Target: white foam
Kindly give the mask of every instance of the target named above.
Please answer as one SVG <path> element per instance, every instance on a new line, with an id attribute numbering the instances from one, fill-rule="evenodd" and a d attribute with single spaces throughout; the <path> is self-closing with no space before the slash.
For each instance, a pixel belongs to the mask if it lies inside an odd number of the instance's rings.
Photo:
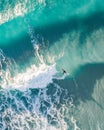
<path id="1" fill-rule="evenodd" d="M 5 108 L 5 111 L 2 111 L 2 129 L 6 129 L 7 123 L 9 123 L 9 126 L 14 129 L 19 129 L 24 130 L 26 128 L 29 130 L 31 129 L 31 123 L 32 125 L 32 129 L 34 128 L 36 130 L 66 130 L 67 128 L 67 124 L 64 119 L 65 107 L 66 106 L 62 106 L 63 111 L 61 113 L 59 109 L 58 111 L 56 107 L 54 104 L 51 99 L 51 95 L 47 95 L 47 89 L 40 89 L 38 95 L 34 98 L 31 97 L 31 92 L 32 91 L 28 90 L 23 93 L 23 98 L 25 95 L 26 102 L 28 102 L 28 106 L 27 107 L 21 98 L 21 101 L 15 96 L 10 93 L 10 91 L 2 91 L 2 95 L 6 97 L 5 99 L 6 101 L 8 96 L 11 98 L 9 99 L 13 99 L 13 104 L 9 105 L 12 107 Z M 59 101 L 61 94 L 62 93 L 58 91 L 62 89 L 58 87 L 60 86 L 54 86 L 57 88 L 54 94 L 55 98 L 55 103 Z M 46 114 L 42 114 L 40 110 L 41 106 L 43 106 L 47 107 Z M 50 107 L 48 107 L 41 101 L 46 101 L 49 105 L 50 103 Z M 47 117 L 49 114 L 53 119 L 49 121 Z M 32 111 L 28 109 L 30 105 L 31 106 L 33 106 L 30 108 L 33 108 Z M 51 124 L 51 121 L 54 121 L 58 124 Z M 11 120 L 8 122 L 4 119 L 7 118 Z M 4 102 L 4 106 L 8 104 L 8 100 L 7 102 Z M 15 108 L 11 105 L 15 105 L 16 106 Z M 2 109 L 1 105 L 0 108 L 1 109 Z M 18 114 L 17 112 L 18 110 Z"/>
<path id="2" fill-rule="evenodd" d="M 23 8 L 21 3 L 18 4 L 16 4 L 14 8 L 14 15 L 16 16 L 20 16 L 28 12 L 27 11 L 27 10 L 24 6 Z"/>
<path id="3" fill-rule="evenodd" d="M 0 24 L 4 24 L 3 23 L 8 21 L 18 16 L 21 16 L 27 13 L 28 11 L 25 6 L 24 6 L 20 3 L 19 3 L 15 5 L 13 9 L 12 8 L 8 8 L 2 12 L 0 14 Z"/>
<path id="4" fill-rule="evenodd" d="M 28 88 L 42 88 L 46 87 L 49 83 L 51 83 L 54 76 L 57 72 L 55 66 L 55 64 L 50 66 L 43 64 L 42 64 L 38 67 L 37 67 L 34 65 L 33 64 L 30 68 L 26 68 L 28 69 L 23 73 L 19 73 L 14 77 L 10 77 L 9 73 L 6 73 L 5 77 L 6 81 L 4 83 L 3 81 L 2 87 L 7 89 L 8 88 L 23 89 L 21 90 Z"/>
<path id="5" fill-rule="evenodd" d="M 26 14 L 29 12 L 34 11 L 36 6 L 39 5 L 44 5 L 45 6 L 46 5 L 45 0 L 41 0 L 33 1 L 24 0 L 23 2 L 19 1 L 21 2 L 17 1 L 19 2 L 15 3 L 15 6 L 11 8 L 10 8 L 12 5 L 10 5 L 10 7 L 8 5 L 8 3 L 6 3 L 7 5 L 6 4 L 4 11 L 3 9 L 1 13 L 0 11 L 0 24 L 2 24 L 9 21 L 10 20 L 11 20 L 16 17 L 25 15 Z M 28 8 L 27 6 L 28 4 Z"/>
<path id="6" fill-rule="evenodd" d="M 63 79 L 68 75 L 62 75 L 58 76 L 57 77 L 58 73 L 56 69 L 56 65 L 55 63 L 51 65 L 48 65 L 44 63 L 42 56 L 40 56 L 39 57 L 38 52 L 36 52 L 39 60 L 40 60 L 41 63 L 40 64 L 38 67 L 34 64 L 27 68 L 24 72 L 20 73 L 20 72 L 14 75 L 16 76 L 12 77 L 11 74 L 11 73 L 8 68 L 6 71 L 1 71 L 0 74 L 2 78 L 2 82 L 0 82 L 1 87 L 5 89 L 16 89 L 25 90 L 29 88 L 43 88 L 47 87 L 47 85 L 53 82 L 53 78 L 56 79 Z M 6 63 L 7 65 L 9 64 L 7 63 Z M 14 71 L 16 71 L 15 69 Z"/>
<path id="7" fill-rule="evenodd" d="M 77 125 L 76 121 L 72 115 L 71 119 L 71 123 L 72 122 L 74 126 L 74 130 L 80 130 L 80 129 Z"/>

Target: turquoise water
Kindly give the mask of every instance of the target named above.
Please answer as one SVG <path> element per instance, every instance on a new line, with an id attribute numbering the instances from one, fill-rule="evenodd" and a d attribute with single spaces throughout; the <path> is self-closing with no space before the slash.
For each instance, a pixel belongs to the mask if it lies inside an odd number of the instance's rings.
<path id="1" fill-rule="evenodd" d="M 104 37 L 104 5 L 102 0 L 85 0 L 81 1 L 69 0 L 37 0 L 12 1 L 0 1 L 0 8 L 0 130 L 64 130 L 104 130 L 104 101 L 103 103 L 104 95 Z M 68 73 L 63 74 L 63 69 Z"/>

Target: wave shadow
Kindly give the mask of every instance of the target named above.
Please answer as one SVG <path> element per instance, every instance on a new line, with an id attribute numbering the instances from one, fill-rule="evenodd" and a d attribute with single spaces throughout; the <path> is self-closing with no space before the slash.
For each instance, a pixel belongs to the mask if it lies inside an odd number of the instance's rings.
<path id="1" fill-rule="evenodd" d="M 74 101 L 76 105 L 80 105 L 79 104 L 80 99 L 81 101 L 85 102 L 89 100 L 91 100 L 97 104 L 100 108 L 104 110 L 104 106 L 95 100 L 92 96 L 92 95 L 94 91 L 94 85 L 95 85 L 97 80 L 101 79 L 104 75 L 104 65 L 103 63 L 101 64 L 88 64 L 82 67 L 80 68 L 82 68 L 80 72 L 78 73 L 80 74 L 78 74 L 71 78 L 72 77 L 68 78 L 67 78 L 63 80 L 58 80 L 54 79 L 54 82 L 60 86 L 68 91 L 69 95 L 73 95 L 74 97 Z"/>

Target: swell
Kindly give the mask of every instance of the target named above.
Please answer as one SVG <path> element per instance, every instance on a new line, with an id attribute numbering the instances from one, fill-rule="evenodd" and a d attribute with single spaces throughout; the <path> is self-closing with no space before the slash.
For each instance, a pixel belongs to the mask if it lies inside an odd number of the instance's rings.
<path id="1" fill-rule="evenodd" d="M 63 10 L 67 5 L 67 4 L 62 5 L 57 2 L 53 2 L 53 5 L 51 2 L 46 4 L 46 9 L 45 7 L 46 12 L 51 10 L 51 12 L 47 15 L 43 9 L 44 7 L 38 12 L 39 11 L 37 8 L 37 13 L 32 12 L 28 14 L 23 17 L 19 17 L 9 22 L 2 25 L 1 26 L 1 30 L 0 46 L 6 55 L 13 58 L 18 65 L 18 63 L 23 64 L 24 64 L 23 68 L 25 65 L 25 63 L 29 64 L 28 62 L 32 62 L 30 64 L 33 64 L 38 68 L 40 64 L 45 66 L 47 69 L 47 66 L 55 64 L 56 68 L 59 73 L 62 73 L 62 69 L 65 69 L 69 75 L 73 75 L 71 74 L 77 71 L 76 70 L 83 66 L 87 64 L 99 63 L 103 63 L 104 61 L 104 50 L 103 52 L 104 44 L 103 45 L 104 38 L 103 34 L 104 32 L 104 13 L 99 8 L 95 8 L 95 10 L 85 14 L 80 16 L 74 12 L 73 11 L 73 16 L 67 13 L 64 20 L 62 20 L 62 16 L 60 19 L 56 18 L 58 16 L 59 18 L 62 14 L 58 13 L 60 12 L 60 8 L 59 8 L 59 12 L 54 14 L 54 11 L 58 8 L 58 7 L 63 6 Z M 37 54 L 37 52 L 36 47 L 34 50 L 34 45 L 38 45 L 39 49 Z M 43 15 L 42 20 L 35 16 L 39 16 Z M 79 4 L 75 7 L 76 11 L 78 7 L 80 3 L 77 3 Z M 10 29 L 6 30 L 6 25 Z M 23 69 L 20 64 L 19 69 Z M 49 19 L 52 15 L 53 20 Z M 8 46 L 4 46 L 7 42 Z M 80 6 L 80 7 L 83 6 L 83 2 Z M 49 8 L 49 4 L 52 8 Z M 72 6 L 73 10 L 75 6 Z M 29 68 L 31 67 L 27 65 L 27 67 Z M 54 8 L 56 9 L 53 11 L 53 7 Z M 15 26 L 16 24 L 17 22 L 17 26 Z M 66 11 L 68 11 L 67 8 Z M 47 20 L 47 25 L 46 23 Z M 71 6 L 71 2 L 70 5 Z"/>
<path id="2" fill-rule="evenodd" d="M 60 23 L 64 23 L 64 26 L 67 22 L 69 26 L 71 29 L 71 23 L 73 28 L 73 21 L 76 28 L 76 23 L 79 27 L 80 23 L 78 22 L 83 22 L 84 18 L 86 22 L 87 17 L 89 19 L 90 15 L 92 18 L 95 13 L 99 14 L 98 17 L 104 18 L 101 14 L 100 16 L 100 12 L 103 13 L 103 6 L 101 3 L 101 1 L 93 1 L 93 2 L 89 0 L 81 2 L 69 1 L 70 0 L 64 1 L 57 1 L 53 0 L 49 1 L 45 1 L 41 0 L 43 1 L 30 1 L 30 3 L 25 3 L 28 1 L 24 1 L 23 3 L 20 2 L 22 10 L 25 10 L 23 5 L 25 5 L 27 10 L 29 9 L 26 14 L 21 14 L 18 16 L 13 17 L 1 24 L 0 29 L 0 45 L 7 44 L 11 43 L 11 40 L 17 39 L 23 37 L 26 33 L 28 28 L 28 24 L 29 24 L 35 28 L 35 30 L 38 30 L 47 26 L 53 26 L 56 24 Z M 4 11 L 4 13 L 1 12 L 1 22 L 3 19 L 3 17 L 8 18 L 7 16 L 12 13 L 7 11 L 8 12 Z M 9 3 L 9 4 L 12 9 L 12 5 L 16 6 L 19 4 L 14 2 L 14 4 Z M 7 15 L 6 17 L 5 15 L 7 12 Z M 10 34 L 9 32 L 11 32 L 11 36 Z"/>
<path id="3" fill-rule="evenodd" d="M 1 82 L 1 87 L 2 85 L 5 87 L 3 88 L 10 87 L 14 87 L 18 88 L 27 87 L 31 87 L 35 85 L 35 87 L 39 87 L 41 86 L 46 88 L 47 84 L 51 83 L 53 78 L 58 78 L 57 76 L 55 77 L 53 76 L 57 73 L 58 75 L 62 74 L 62 68 L 66 71 L 69 76 L 71 76 L 77 72 L 81 67 L 86 65 L 89 64 L 93 64 L 104 63 L 104 53 L 103 49 L 104 47 L 104 43 L 103 45 L 104 38 L 103 34 L 104 32 L 103 28 L 92 32 L 91 34 L 87 36 L 83 43 L 84 44 L 80 43 L 80 35 L 83 33 L 79 31 L 74 31 L 70 33 L 63 34 L 62 38 L 61 38 L 53 44 L 48 46 L 47 47 L 47 43 L 46 46 L 43 40 L 39 43 L 39 40 L 34 36 L 31 40 L 32 33 L 28 34 L 30 35 L 30 42 L 33 46 L 33 48 L 34 52 L 30 52 L 35 54 L 33 58 L 29 57 L 31 63 L 29 66 L 28 60 L 22 57 L 26 57 L 26 55 L 22 56 L 21 54 L 21 58 L 24 59 L 25 65 L 27 62 L 26 69 L 24 65 L 24 72 L 20 73 L 21 69 L 23 72 L 23 67 L 22 69 L 21 65 L 23 63 L 22 59 L 20 62 L 19 69 L 15 68 L 15 64 L 14 64 L 16 61 L 17 67 L 18 65 L 18 56 L 17 58 L 16 56 L 17 60 L 16 60 L 12 62 L 12 58 L 6 58 L 1 51 L 1 58 L 0 62 L 1 68 L 1 74 L 3 74 L 2 78 L 5 80 L 3 80 L 3 84 Z M 12 77 L 11 78 L 12 71 L 15 71 L 14 72 L 16 76 Z M 25 54 L 28 53 L 24 49 Z M 14 66 L 14 70 L 12 68 L 12 66 Z M 41 82 L 38 82 L 40 78 Z M 15 53 L 16 50 L 13 48 Z M 44 84 L 44 81 L 48 81 L 46 82 Z M 37 82 L 40 84 L 35 84 Z M 34 41 L 33 43 L 31 42 Z M 30 51 L 32 50 L 27 50 Z M 18 71 L 17 73 L 15 72 Z"/>
<path id="4" fill-rule="evenodd" d="M 101 1 L 94 1 L 94 3 L 91 1 L 86 1 L 78 3 L 70 1 L 70 9 L 68 10 L 66 9 L 69 1 L 66 1 L 66 6 L 62 5 L 62 0 L 60 3 L 53 0 L 50 1 L 44 1 L 46 5 L 42 5 L 38 9 L 32 12 L 31 11 L 22 17 L 14 18 L 10 21 L 1 25 L 0 40 L 0 48 L 3 48 L 0 51 L 0 98 L 1 96 L 0 107 L 1 116 L 0 121 L 0 129 L 28 129 L 45 130 L 50 129 L 54 130 L 67 129 L 80 129 L 77 127 L 77 123 L 73 116 L 74 111 L 73 108 L 73 101 L 74 97 L 78 99 L 80 98 L 84 100 L 84 101 L 92 99 L 98 105 L 103 108 L 100 104 L 96 102 L 91 95 L 94 90 L 94 85 L 96 81 L 100 79 L 104 75 L 102 70 L 104 65 L 99 63 L 104 63 L 104 50 L 103 52 L 104 44 L 104 13 L 102 8 L 99 9 L 99 7 L 103 7 Z M 72 77 L 83 66 L 87 66 L 86 74 L 82 74 L 76 78 L 77 82 L 73 79 L 72 83 L 65 78 L 65 85 L 63 80 L 57 81 L 58 78 L 61 78 L 58 75 L 62 74 L 62 68 L 67 72 L 68 76 Z M 61 10 L 72 11 L 71 14 L 66 13 L 65 17 L 64 16 L 65 12 L 61 12 Z M 90 83 L 90 85 L 83 87 L 82 80 L 84 84 Z M 51 11 L 48 15 L 44 15 L 47 11 Z M 58 14 L 61 15 L 53 14 L 58 10 Z M 57 8 L 54 11 L 51 10 L 55 7 Z M 17 90 L 20 88 L 25 91 Z M 93 80 L 89 77 L 94 77 L 94 80 Z M 58 7 L 63 7 L 63 8 L 58 9 Z M 54 18 L 51 21 L 50 17 Z M 90 71 L 95 72 L 90 74 Z M 47 8 L 44 10 L 44 6 Z M 71 90 L 66 90 L 65 88 L 69 89 Z M 78 121 L 79 119 L 79 113 L 78 115 Z M 48 17 L 50 19 L 47 21 Z M 55 79 L 53 83 L 53 78 Z M 84 107 L 82 106 L 80 110 Z M 42 1 L 40 0 L 40 4 Z M 35 11 L 37 12 L 35 15 Z M 26 87 L 28 88 L 26 91 Z M 83 121 L 83 114 L 82 119 Z"/>

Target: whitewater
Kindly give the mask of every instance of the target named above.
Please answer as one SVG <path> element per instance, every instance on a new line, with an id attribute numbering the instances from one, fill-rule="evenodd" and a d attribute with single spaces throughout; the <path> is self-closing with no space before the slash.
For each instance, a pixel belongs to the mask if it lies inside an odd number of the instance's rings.
<path id="1" fill-rule="evenodd" d="M 104 5 L 102 0 L 86 0 L 82 1 L 68 0 L 28 0 L 17 0 L 9 0 L 5 1 L 0 1 L 0 130 L 64 130 L 103 130 L 104 126 L 103 120 L 104 120 L 104 81 Z M 66 73 L 63 72 L 64 69 Z"/>

